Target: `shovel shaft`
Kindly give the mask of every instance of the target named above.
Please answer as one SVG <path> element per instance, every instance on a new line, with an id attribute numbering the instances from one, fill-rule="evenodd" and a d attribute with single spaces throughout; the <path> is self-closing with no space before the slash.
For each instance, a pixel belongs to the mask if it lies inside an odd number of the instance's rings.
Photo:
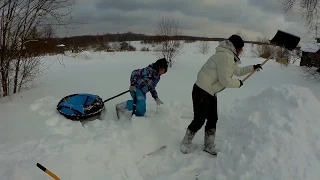
<path id="1" fill-rule="evenodd" d="M 276 47 L 276 49 L 264 62 L 260 65 L 262 66 L 269 60 L 277 54 L 277 52 L 282 48 L 280 47 Z M 242 80 L 242 82 L 244 82 L 250 77 L 257 71 L 257 69 L 253 71 Z"/>

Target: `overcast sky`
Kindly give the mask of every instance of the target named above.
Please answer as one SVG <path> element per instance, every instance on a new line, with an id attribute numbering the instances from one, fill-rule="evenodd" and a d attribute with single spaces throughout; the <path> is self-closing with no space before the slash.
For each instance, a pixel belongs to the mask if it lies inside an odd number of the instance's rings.
<path id="1" fill-rule="evenodd" d="M 257 36 L 267 36 L 271 38 L 275 34 L 278 29 L 283 30 L 302 37 L 302 41 L 307 41 L 308 39 L 304 25 L 303 20 L 298 13 L 290 14 L 284 14 L 281 9 L 279 0 L 76 0 L 76 5 L 73 13 L 77 22 L 88 23 L 82 25 L 66 34 L 66 31 L 61 31 L 56 34 L 60 36 L 81 35 L 93 35 L 107 33 L 121 33 L 129 31 L 137 33 L 149 34 L 150 35 L 154 34 L 154 28 L 160 16 L 168 16 L 178 20 L 180 27 L 185 35 L 213 37 L 222 37 L 226 38 L 240 30 L 246 40 L 255 40 Z"/>

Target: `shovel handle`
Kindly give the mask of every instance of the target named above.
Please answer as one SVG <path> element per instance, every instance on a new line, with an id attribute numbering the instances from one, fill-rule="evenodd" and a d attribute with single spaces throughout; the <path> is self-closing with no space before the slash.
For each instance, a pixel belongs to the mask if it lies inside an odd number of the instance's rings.
<path id="1" fill-rule="evenodd" d="M 262 66 L 276 54 L 281 48 L 282 47 L 277 47 L 275 51 L 260 65 Z M 244 82 L 255 73 L 258 69 L 256 69 L 253 71 L 242 80 L 242 82 Z"/>
<path id="2" fill-rule="evenodd" d="M 53 173 L 39 163 L 35 164 L 37 165 L 37 167 L 50 176 L 54 179 L 56 180 L 60 180 L 60 178 L 59 178 Z"/>

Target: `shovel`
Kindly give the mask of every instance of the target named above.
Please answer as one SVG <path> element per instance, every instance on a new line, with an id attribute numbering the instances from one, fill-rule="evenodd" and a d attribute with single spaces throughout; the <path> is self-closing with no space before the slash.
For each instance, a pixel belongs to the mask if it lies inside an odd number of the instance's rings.
<path id="1" fill-rule="evenodd" d="M 270 41 L 270 43 L 276 46 L 278 46 L 277 47 L 273 53 L 260 65 L 262 66 L 270 59 L 276 55 L 278 51 L 282 48 L 284 48 L 290 51 L 294 50 L 297 46 L 301 38 L 291 34 L 290 34 L 280 30 L 278 30 L 276 34 Z M 249 77 L 253 75 L 259 69 L 257 69 L 253 71 L 242 80 L 242 82 L 246 81 Z"/>

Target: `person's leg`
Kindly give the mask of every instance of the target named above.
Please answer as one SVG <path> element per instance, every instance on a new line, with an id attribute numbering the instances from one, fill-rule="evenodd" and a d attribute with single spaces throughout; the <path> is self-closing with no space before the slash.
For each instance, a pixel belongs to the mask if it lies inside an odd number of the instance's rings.
<path id="1" fill-rule="evenodd" d="M 133 99 L 129 100 L 127 100 L 126 103 L 126 109 L 130 111 L 134 110 L 133 109 L 133 105 L 134 103 Z M 130 94 L 132 98 L 136 98 L 135 97 L 135 92 L 134 91 L 130 91 Z"/>
<path id="2" fill-rule="evenodd" d="M 116 105 L 117 116 L 119 120 L 120 119 L 122 114 L 123 114 L 124 111 L 128 110 L 132 110 L 133 108 L 133 100 L 129 100 L 122 102 Z M 134 92 L 132 91 L 130 91 L 131 96 L 133 99 L 134 95 Z"/>
<path id="3" fill-rule="evenodd" d="M 211 97 L 206 104 L 205 112 L 205 116 L 207 120 L 205 127 L 205 130 L 216 129 L 216 125 L 218 120 L 218 112 L 217 101 L 217 97 L 215 96 L 211 96 Z"/>
<path id="4" fill-rule="evenodd" d="M 207 96 L 205 91 L 202 90 L 202 89 L 195 85 L 192 93 L 193 101 L 193 106 L 194 118 L 188 127 L 189 130 L 196 133 L 204 124 L 205 122 L 205 113 L 204 109 Z"/>
<path id="5" fill-rule="evenodd" d="M 137 89 L 136 92 L 136 108 L 135 115 L 138 116 L 144 116 L 146 111 L 146 95 L 139 89 Z"/>
<path id="6" fill-rule="evenodd" d="M 205 109 L 206 111 L 206 118 L 207 120 L 205 128 L 204 145 L 204 149 L 205 151 L 214 155 L 218 154 L 217 153 L 217 151 L 215 148 L 215 138 L 216 128 L 216 124 L 218 120 L 217 101 L 217 97 L 215 96 L 213 96 L 209 99 L 208 100 L 207 105 Z"/>
<path id="7" fill-rule="evenodd" d="M 194 118 L 192 122 L 189 125 L 187 129 L 183 139 L 181 142 L 180 147 L 180 151 L 183 153 L 187 153 L 191 152 L 194 147 L 192 145 L 192 141 L 194 137 L 197 132 L 203 125 L 205 121 L 205 118 L 203 108 L 204 103 L 203 102 L 205 97 L 204 96 L 204 91 L 200 88 L 198 86 L 194 85 L 192 93 L 193 107 L 194 114 Z"/>

